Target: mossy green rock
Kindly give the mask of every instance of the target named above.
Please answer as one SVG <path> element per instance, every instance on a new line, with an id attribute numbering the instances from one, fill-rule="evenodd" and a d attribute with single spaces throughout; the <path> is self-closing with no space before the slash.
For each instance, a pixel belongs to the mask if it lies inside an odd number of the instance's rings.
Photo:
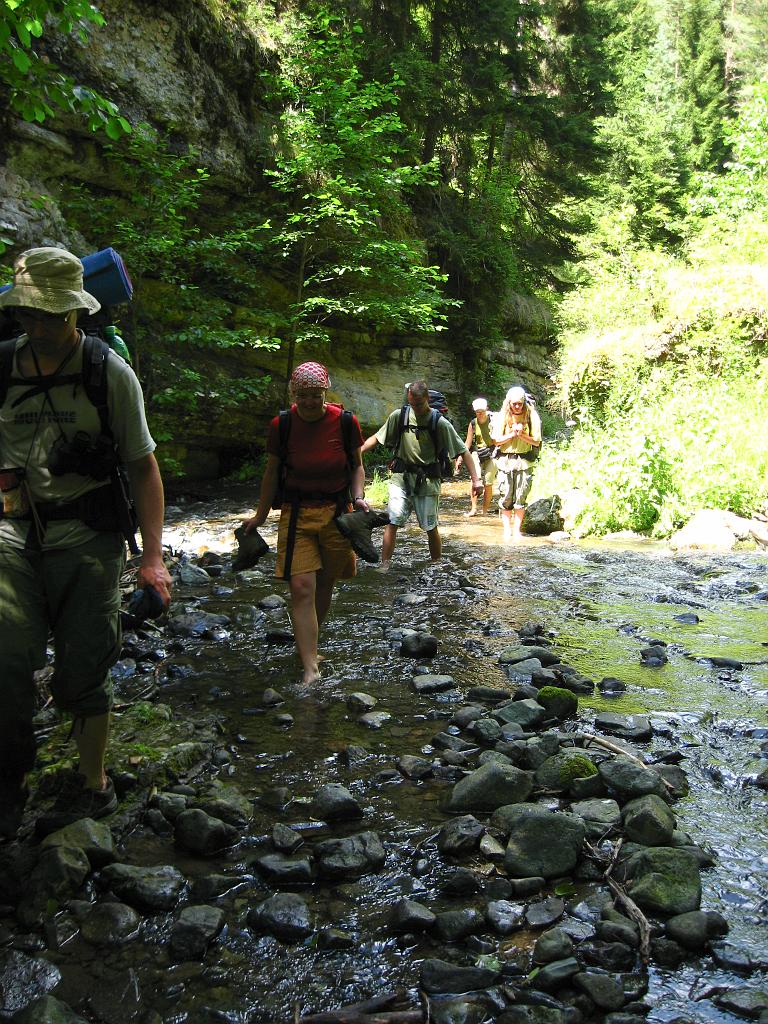
<path id="1" fill-rule="evenodd" d="M 640 908 L 649 912 L 666 916 L 682 914 L 699 909 L 701 898 L 701 882 L 698 863 L 695 857 L 685 850 L 661 847 L 645 849 L 633 855 L 626 864 L 626 873 L 632 880 L 630 895 Z"/>
<path id="2" fill-rule="evenodd" d="M 540 689 L 537 697 L 538 703 L 542 705 L 549 714 L 559 720 L 563 720 L 576 714 L 578 707 L 578 700 L 575 694 L 564 688 L 553 686 L 545 686 Z"/>
<path id="3" fill-rule="evenodd" d="M 568 791 L 572 781 L 577 778 L 587 778 L 597 775 L 598 770 L 595 764 L 580 750 L 573 749 L 563 751 L 544 761 L 535 772 L 535 781 L 537 785 L 545 789 L 564 792 Z"/>

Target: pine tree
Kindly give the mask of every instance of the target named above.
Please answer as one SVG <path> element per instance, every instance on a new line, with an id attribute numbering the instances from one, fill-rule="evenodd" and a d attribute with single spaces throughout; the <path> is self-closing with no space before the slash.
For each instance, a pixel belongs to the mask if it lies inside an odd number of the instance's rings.
<path id="1" fill-rule="evenodd" d="M 688 0 L 682 12 L 679 43 L 680 92 L 689 133 L 691 163 L 698 170 L 713 170 L 721 167 L 727 153 L 723 135 L 723 124 L 728 112 L 728 100 L 725 82 L 725 48 L 722 0 Z"/>

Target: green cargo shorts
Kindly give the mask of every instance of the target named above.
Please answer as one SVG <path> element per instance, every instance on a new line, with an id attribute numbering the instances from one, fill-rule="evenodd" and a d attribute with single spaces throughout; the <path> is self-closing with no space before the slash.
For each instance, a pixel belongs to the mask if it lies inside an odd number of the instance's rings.
<path id="1" fill-rule="evenodd" d="M 0 550 L 0 718 L 6 722 L 29 723 L 34 709 L 34 671 L 45 666 L 49 632 L 53 638 L 54 670 L 49 687 L 57 707 L 78 717 L 94 717 L 108 712 L 112 702 L 110 668 L 118 660 L 121 647 L 119 580 L 125 564 L 125 545 L 120 535 L 104 532 L 84 544 L 69 548 L 45 551 Z"/>

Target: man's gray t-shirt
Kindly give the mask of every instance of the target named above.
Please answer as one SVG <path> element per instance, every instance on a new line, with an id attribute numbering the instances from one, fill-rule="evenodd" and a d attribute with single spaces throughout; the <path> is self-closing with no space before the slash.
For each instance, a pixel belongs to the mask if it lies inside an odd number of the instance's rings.
<path id="1" fill-rule="evenodd" d="M 0 467 L 26 467 L 26 477 L 33 499 L 43 502 L 68 502 L 105 485 L 106 481 L 71 473 L 55 476 L 47 469 L 48 456 L 53 445 L 64 434 L 70 442 L 77 431 L 84 431 L 94 438 L 102 430 L 98 413 L 80 381 L 55 387 L 49 392 L 50 401 L 42 394 L 27 398 L 14 407 L 14 403 L 30 390 L 24 385 L 11 385 L 0 413 Z M 107 394 L 108 420 L 122 463 L 130 463 L 152 453 L 156 446 L 147 425 L 141 386 L 130 366 L 116 352 L 110 352 L 107 364 Z M 97 534 L 78 519 L 49 522 L 43 544 L 44 549 L 73 547 L 91 539 Z M 0 545 L 18 549 L 24 547 L 30 525 L 30 521 L 1 518 L 0 523 Z M 61 373 L 81 375 L 82 370 L 83 347 L 82 342 Z M 20 376 L 15 356 L 12 377 Z M 26 342 L 26 335 L 17 342 L 16 353 Z"/>

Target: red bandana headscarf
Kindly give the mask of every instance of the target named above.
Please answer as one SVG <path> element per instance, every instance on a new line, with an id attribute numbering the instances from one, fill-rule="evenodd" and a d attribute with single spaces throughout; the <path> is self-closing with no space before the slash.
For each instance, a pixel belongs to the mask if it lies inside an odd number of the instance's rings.
<path id="1" fill-rule="evenodd" d="M 330 385 L 330 381 L 328 371 L 322 364 L 310 361 L 295 367 L 290 378 L 290 387 L 293 392 L 302 388 L 318 388 L 326 390 Z"/>

